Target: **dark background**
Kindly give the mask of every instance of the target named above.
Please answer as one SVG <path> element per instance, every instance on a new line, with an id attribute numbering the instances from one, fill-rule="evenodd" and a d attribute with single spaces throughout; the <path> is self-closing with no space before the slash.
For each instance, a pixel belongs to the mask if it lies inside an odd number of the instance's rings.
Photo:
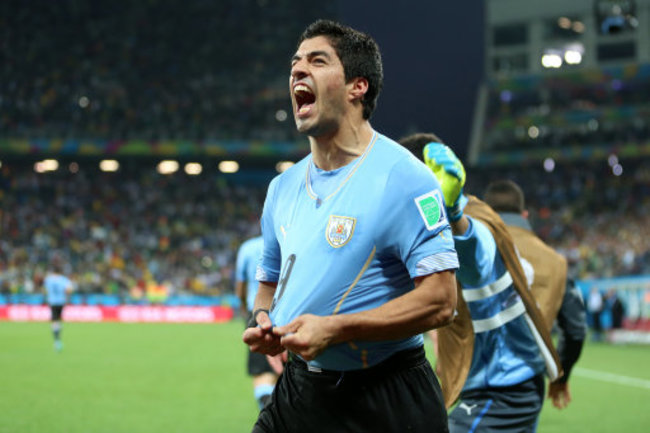
<path id="1" fill-rule="evenodd" d="M 384 60 L 385 83 L 372 124 L 377 130 L 395 139 L 416 131 L 434 132 L 463 155 L 470 135 L 477 90 L 483 76 L 484 40 L 484 0 L 468 2 L 359 0 L 324 1 L 320 0 L 153 0 L 132 2 L 127 0 L 3 0 L 0 9 L 0 137 L 19 138 L 126 140 L 139 139 L 151 142 L 160 140 L 251 139 L 305 140 L 295 132 L 291 119 L 282 125 L 274 119 L 277 109 L 291 110 L 287 82 L 289 61 L 301 31 L 316 18 L 333 18 L 373 36 L 379 44 Z M 91 104 L 81 108 L 78 102 L 81 95 L 88 96 Z M 205 76 L 210 76 L 212 84 L 205 84 Z"/>
<path id="2" fill-rule="evenodd" d="M 384 63 L 385 83 L 372 124 L 379 131 L 395 139 L 412 132 L 434 132 L 464 156 L 468 144 L 478 87 L 484 75 L 484 2 L 400 1 L 365 1 L 340 2 L 341 19 L 344 23 L 372 35 L 380 46 Z"/>

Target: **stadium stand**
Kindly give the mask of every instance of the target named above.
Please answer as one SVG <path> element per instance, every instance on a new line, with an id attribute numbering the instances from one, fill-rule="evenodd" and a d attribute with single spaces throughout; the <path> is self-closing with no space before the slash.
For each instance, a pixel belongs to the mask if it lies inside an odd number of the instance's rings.
<path id="1" fill-rule="evenodd" d="M 650 92 L 650 46 L 646 35 L 650 26 L 649 1 L 590 0 L 534 2 L 519 2 L 515 0 L 494 0 L 486 4 L 486 77 L 479 91 L 468 158 L 473 171 L 466 189 L 480 196 L 485 184 L 496 177 L 513 179 L 524 188 L 534 228 L 546 242 L 566 256 L 570 265 L 570 272 L 585 296 L 593 289 L 621 298 L 629 327 L 650 330 L 647 308 L 650 285 L 650 247 L 648 243 L 650 199 L 650 107 L 647 96 Z"/>
<path id="2" fill-rule="evenodd" d="M 297 7 L 289 0 L 245 0 L 176 2 L 168 0 L 118 3 L 107 1 L 64 0 L 60 2 L 7 0 L 0 7 L 0 62 L 3 66 L 0 75 L 0 135 L 15 138 L 83 138 L 121 140 L 291 139 L 297 137 L 292 123 L 276 120 L 278 110 L 290 111 L 287 75 L 287 66 L 294 49 L 295 38 L 305 24 L 318 17 L 332 16 L 335 6 L 327 2 L 308 2 L 309 7 Z"/>
<path id="3" fill-rule="evenodd" d="M 647 241 L 650 230 L 650 161 L 646 158 L 628 160 L 622 164 L 625 176 L 616 176 L 607 161 L 558 163 L 551 172 L 546 172 L 541 164 L 516 165 L 504 167 L 475 167 L 466 189 L 478 196 L 482 196 L 484 186 L 496 176 L 515 180 L 526 192 L 527 204 L 534 228 L 544 240 L 569 259 L 571 276 L 576 279 L 609 278 L 617 276 L 650 274 L 650 246 Z"/>
<path id="4" fill-rule="evenodd" d="M 571 276 L 577 279 L 589 279 L 650 274 L 650 247 L 646 241 L 650 225 L 648 214 L 650 207 L 650 108 L 646 95 L 650 93 L 650 65 L 630 63 L 626 65 L 532 74 L 521 74 L 489 81 L 485 121 L 481 129 L 482 145 L 473 176 L 469 186 L 478 196 L 483 192 L 478 189 L 496 176 L 512 179 L 521 184 L 526 193 L 535 228 L 544 240 L 561 252 L 569 259 Z"/>
<path id="5" fill-rule="evenodd" d="M 35 173 L 30 165 L 4 165 L 0 177 L 2 210 L 0 252 L 0 292 L 6 295 L 37 293 L 43 276 L 53 255 L 63 257 L 78 286 L 77 295 L 82 296 L 77 302 L 111 304 L 114 300 L 91 295 L 115 295 L 123 302 L 156 301 L 156 289 L 164 290 L 162 301 L 173 295 L 218 295 L 232 291 L 232 269 L 237 248 L 244 239 L 256 233 L 265 191 L 264 182 L 257 186 L 230 182 L 216 173 L 195 177 L 182 174 L 161 176 L 153 168 L 138 164 L 129 169 L 127 165 L 117 173 L 103 173 L 96 169 L 71 173 L 64 169 L 44 174 Z"/>
<path id="6" fill-rule="evenodd" d="M 337 4 L 307 1 L 299 8 L 291 0 L 244 0 L 175 2 L 170 0 L 118 3 L 102 0 L 90 3 L 78 0 L 24 2 L 11 0 L 0 4 L 0 150 L 1 164 L 0 189 L 2 210 L 0 252 L 0 302 L 37 303 L 43 299 L 22 296 L 37 292 L 51 254 L 63 254 L 79 288 L 71 302 L 110 305 L 117 302 L 160 302 L 163 290 L 167 304 L 186 302 L 184 296 L 215 295 L 232 290 L 231 273 L 237 246 L 255 230 L 269 177 L 265 173 L 252 175 L 253 182 L 230 181 L 206 169 L 200 177 L 158 175 L 153 168 L 160 155 L 198 157 L 207 168 L 217 156 L 290 154 L 297 137 L 290 115 L 287 69 L 297 36 L 308 22 L 336 14 Z M 36 174 L 31 164 L 44 155 L 67 159 L 55 173 Z M 105 155 L 122 157 L 120 172 L 111 174 L 90 169 Z M 66 169 L 71 159 L 81 168 L 73 174 Z"/>
<path id="7" fill-rule="evenodd" d="M 629 142 L 646 142 L 650 136 L 650 103 L 646 97 L 650 92 L 650 64 L 632 65 L 541 75 L 528 75 L 495 81 L 490 86 L 486 123 L 484 129 L 484 148 L 499 150 L 541 148 L 564 148 L 572 146 L 589 147 L 608 145 L 619 145 Z"/>
<path id="8" fill-rule="evenodd" d="M 262 154 L 291 151 L 277 143 L 296 143 L 287 90 L 287 62 L 294 49 L 295 37 L 311 19 L 337 15 L 336 4 L 309 2 L 309 7 L 295 8 L 292 0 L 245 0 L 176 2 L 167 0 L 119 4 L 103 0 L 90 3 L 79 0 L 25 2 L 9 0 L 0 4 L 0 159 L 0 203 L 2 207 L 0 251 L 0 296 L 8 302 L 41 302 L 22 295 L 37 293 L 49 255 L 54 251 L 65 255 L 79 287 L 74 303 L 157 302 L 156 287 L 166 286 L 168 303 L 186 303 L 186 296 L 216 295 L 232 291 L 231 274 L 237 245 L 254 231 L 270 174 L 242 184 L 207 169 L 200 176 L 158 175 L 153 168 L 159 155 L 183 157 L 232 154 L 233 149 L 257 149 Z M 539 17 L 535 12 L 522 11 L 539 35 L 501 46 L 498 36 L 519 22 L 512 7 L 509 14 L 495 14 L 487 64 L 496 68 L 486 79 L 483 116 L 478 116 L 480 150 L 472 161 L 467 190 L 481 197 L 483 185 L 496 177 L 509 177 L 524 186 L 535 227 L 544 239 L 568 257 L 575 279 L 650 275 L 649 215 L 650 205 L 650 64 L 630 58 L 600 67 L 586 53 L 584 66 L 564 65 L 560 70 L 544 70 L 532 56 L 565 35 L 587 43 L 608 44 L 609 36 L 599 36 L 589 27 L 591 7 L 584 7 L 583 18 L 587 31 L 564 33 L 556 19 L 566 2 L 554 2 L 554 15 Z M 55 173 L 36 174 L 30 165 L 41 153 L 78 160 L 80 171 L 69 173 L 64 162 Z M 122 168 L 113 174 L 90 169 L 102 155 L 121 156 Z M 503 70 L 499 59 L 527 52 L 526 69 Z M 648 59 L 643 39 L 631 30 L 628 37 L 638 41 L 637 59 Z M 129 164 L 124 163 L 130 153 L 145 155 Z M 290 121 L 281 121 L 283 109 Z"/>

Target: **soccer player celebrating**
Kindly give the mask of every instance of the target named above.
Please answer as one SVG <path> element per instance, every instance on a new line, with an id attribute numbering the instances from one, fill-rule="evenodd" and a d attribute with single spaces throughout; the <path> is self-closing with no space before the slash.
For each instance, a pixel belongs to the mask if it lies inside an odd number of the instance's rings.
<path id="1" fill-rule="evenodd" d="M 288 349 L 290 359 L 277 383 L 270 403 L 261 411 L 253 432 L 447 432 L 447 419 L 438 382 L 424 354 L 422 332 L 450 323 L 456 303 L 455 269 L 459 267 L 449 224 L 445 217 L 440 187 L 425 165 L 398 144 L 374 130 L 369 122 L 382 86 L 383 74 L 379 50 L 372 37 L 337 23 L 320 20 L 305 28 L 291 62 L 290 87 L 297 130 L 308 136 L 312 153 L 270 182 L 261 222 L 265 246 L 257 275 L 260 284 L 254 307 L 253 319 L 243 338 L 253 351 L 274 355 Z"/>

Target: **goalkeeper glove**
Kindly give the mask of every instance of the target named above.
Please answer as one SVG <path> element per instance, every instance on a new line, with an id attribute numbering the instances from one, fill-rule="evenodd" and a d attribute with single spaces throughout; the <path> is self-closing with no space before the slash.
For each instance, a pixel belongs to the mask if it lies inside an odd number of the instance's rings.
<path id="1" fill-rule="evenodd" d="M 456 222 L 461 219 L 467 199 L 463 194 L 463 189 L 466 178 L 465 170 L 461 162 L 451 149 L 444 144 L 432 142 L 426 145 L 423 152 L 424 160 L 425 164 L 430 168 L 436 177 L 441 187 L 445 202 L 449 221 Z"/>

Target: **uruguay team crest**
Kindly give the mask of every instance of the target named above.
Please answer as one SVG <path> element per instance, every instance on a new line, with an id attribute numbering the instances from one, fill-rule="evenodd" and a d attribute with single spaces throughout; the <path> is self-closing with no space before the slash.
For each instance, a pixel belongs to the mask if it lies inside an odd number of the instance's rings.
<path id="1" fill-rule="evenodd" d="M 340 216 L 330 215 L 328 224 L 326 230 L 326 238 L 328 242 L 332 247 L 337 248 L 344 246 L 351 238 L 353 234 L 356 222 L 356 218 Z"/>

